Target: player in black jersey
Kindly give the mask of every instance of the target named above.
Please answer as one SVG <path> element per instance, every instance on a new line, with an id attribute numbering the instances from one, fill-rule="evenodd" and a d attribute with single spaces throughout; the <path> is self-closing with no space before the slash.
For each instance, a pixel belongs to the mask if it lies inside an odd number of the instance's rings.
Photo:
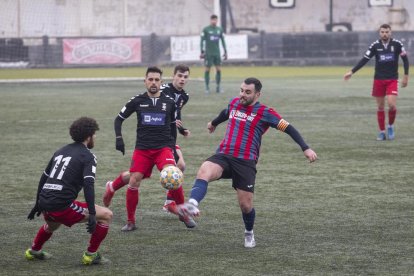
<path id="1" fill-rule="evenodd" d="M 188 101 L 190 96 L 185 92 L 184 88 L 188 81 L 190 70 L 188 66 L 180 64 L 174 68 L 172 83 L 165 84 L 160 87 L 161 92 L 164 93 L 174 99 L 176 107 L 176 125 L 179 132 L 185 137 L 190 136 L 190 131 L 183 126 L 181 119 L 181 110 Z M 112 181 L 108 181 L 106 184 L 106 190 L 103 199 L 104 205 L 108 207 L 111 203 L 111 201 L 116 191 L 120 189 L 129 183 L 130 175 L 129 171 L 123 171 Z M 167 191 L 167 198 L 164 204 L 163 209 L 172 213 L 178 215 L 176 206 L 180 204 L 184 203 L 184 191 L 181 185 L 180 189 Z M 176 144 L 174 152 L 174 155 L 177 165 L 183 172 L 185 169 L 185 161 L 180 147 Z M 173 134 L 175 140 L 177 136 L 177 131 L 173 128 Z"/>
<path id="2" fill-rule="evenodd" d="M 378 141 L 386 140 L 385 129 L 385 97 L 387 97 L 388 109 L 388 122 L 387 132 L 389 140 L 393 140 L 395 136 L 394 125 L 397 111 L 396 104 L 398 93 L 398 66 L 399 56 L 402 59 L 404 68 L 404 74 L 401 86 L 406 87 L 408 83 L 409 63 L 406 52 L 402 43 L 398 40 L 391 37 L 391 27 L 387 24 L 380 25 L 379 33 L 380 39 L 372 43 L 362 59 L 358 63 L 357 65 L 344 75 L 344 80 L 349 80 L 353 74 L 365 65 L 374 55 L 376 60 L 375 67 L 375 72 L 372 92 L 372 96 L 375 97 L 377 104 L 377 119 L 380 131 L 377 137 Z"/>
<path id="3" fill-rule="evenodd" d="M 148 67 L 144 81 L 147 89 L 145 93 L 133 97 L 121 110 L 115 120 L 116 148 L 124 154 L 125 148 L 122 136 L 121 129 L 123 121 L 135 112 L 137 115 L 137 136 L 135 149 L 132 158 L 129 181 L 126 196 L 126 201 L 128 221 L 126 225 L 122 228 L 122 231 L 132 231 L 136 229 L 136 224 L 135 214 L 139 199 L 139 188 L 141 180 L 151 176 L 152 168 L 156 165 L 159 171 L 168 166 L 176 166 L 173 151 L 175 144 L 175 139 L 173 134 L 176 130 L 175 120 L 176 114 L 176 108 L 174 100 L 160 90 L 162 73 L 160 69 L 156 67 Z"/>
<path id="4" fill-rule="evenodd" d="M 95 155 L 89 150 L 94 147 L 95 137 L 95 133 L 99 128 L 97 123 L 94 119 L 86 117 L 81 117 L 72 123 L 70 130 L 70 134 L 75 143 L 67 145 L 55 152 L 43 174 L 39 182 L 35 205 L 28 216 L 30 220 L 34 219 L 35 213 L 38 217 L 42 212 L 46 223 L 39 230 L 33 242 L 32 247 L 25 252 L 26 258 L 30 260 L 37 259 L 48 259 L 51 255 L 42 250 L 43 245 L 62 224 L 70 227 L 77 223 L 87 222 L 87 231 L 92 234 L 87 251 L 83 253 L 82 262 L 86 265 L 103 263 L 108 260 L 103 258 L 97 250 L 108 233 L 109 225 L 112 219 L 112 212 L 107 208 L 95 205 L 94 183 L 96 170 L 97 161 Z M 86 202 L 80 202 L 75 200 L 83 187 Z"/>
<path id="5" fill-rule="evenodd" d="M 181 118 L 181 111 L 184 106 L 189 100 L 189 95 L 185 92 L 184 88 L 187 82 L 189 77 L 190 71 L 189 67 L 185 65 L 177 65 L 174 69 L 173 80 L 172 82 L 161 86 L 161 91 L 166 94 L 173 98 L 175 102 L 177 111 L 176 114 L 176 124 L 178 132 L 185 137 L 190 136 L 190 131 L 184 127 Z M 169 190 L 167 193 L 167 198 L 164 204 L 163 209 L 172 213 L 178 215 L 178 211 L 176 206 L 184 203 L 184 191 L 181 185 L 180 189 L 174 190 Z M 176 145 L 174 156 L 178 166 L 184 173 L 185 167 L 185 163 L 180 147 Z M 177 130 L 173 135 L 177 140 Z"/>

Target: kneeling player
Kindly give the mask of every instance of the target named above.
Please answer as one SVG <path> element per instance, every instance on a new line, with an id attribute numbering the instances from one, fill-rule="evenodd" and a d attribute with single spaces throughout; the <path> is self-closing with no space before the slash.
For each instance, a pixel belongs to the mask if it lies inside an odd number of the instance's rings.
<path id="1" fill-rule="evenodd" d="M 87 222 L 87 230 L 91 235 L 87 251 L 83 253 L 82 261 L 84 265 L 97 264 L 109 261 L 100 255 L 98 248 L 107 235 L 112 217 L 112 212 L 107 208 L 95 205 L 94 183 L 96 170 L 96 158 L 90 150 L 94 147 L 95 133 L 99 128 L 97 123 L 93 118 L 82 117 L 73 122 L 70 128 L 70 135 L 75 142 L 67 145 L 55 152 L 43 174 L 42 175 L 39 183 L 35 205 L 28 216 L 30 220 L 34 219 L 35 213 L 38 217 L 42 212 L 46 223 L 39 230 L 30 248 L 24 253 L 28 260 L 38 259 L 42 260 L 50 258 L 51 255 L 42 250 L 43 245 L 62 224 L 70 227 L 77 223 Z M 80 202 L 76 200 L 79 193 L 83 187 L 86 202 Z"/>

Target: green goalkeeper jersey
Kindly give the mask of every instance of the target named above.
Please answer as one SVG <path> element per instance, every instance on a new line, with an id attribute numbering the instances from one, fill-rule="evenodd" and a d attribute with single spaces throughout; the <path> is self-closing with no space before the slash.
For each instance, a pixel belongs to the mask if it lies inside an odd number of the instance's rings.
<path id="1" fill-rule="evenodd" d="M 206 55 L 216 55 L 220 56 L 220 51 L 219 42 L 221 39 L 225 53 L 227 52 L 224 37 L 223 31 L 221 27 L 209 25 L 209 26 L 205 27 L 202 32 L 201 35 L 201 42 L 200 44 L 202 53 L 206 53 Z"/>

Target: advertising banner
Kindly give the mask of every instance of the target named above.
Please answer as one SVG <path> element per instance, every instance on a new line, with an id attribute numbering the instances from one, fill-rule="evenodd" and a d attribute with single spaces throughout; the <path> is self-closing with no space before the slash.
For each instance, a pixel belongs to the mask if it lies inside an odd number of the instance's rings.
<path id="1" fill-rule="evenodd" d="M 64 64 L 113 64 L 136 63 L 141 63 L 141 38 L 113 38 L 111 39 L 63 39 L 63 60 Z"/>
<path id="2" fill-rule="evenodd" d="M 171 56 L 171 61 L 194 61 L 199 60 L 200 52 L 200 36 L 173 36 L 170 38 Z M 227 48 L 228 55 L 228 59 L 248 59 L 248 44 L 247 35 L 225 35 L 225 40 Z M 223 48 L 221 53 L 224 53 Z"/>

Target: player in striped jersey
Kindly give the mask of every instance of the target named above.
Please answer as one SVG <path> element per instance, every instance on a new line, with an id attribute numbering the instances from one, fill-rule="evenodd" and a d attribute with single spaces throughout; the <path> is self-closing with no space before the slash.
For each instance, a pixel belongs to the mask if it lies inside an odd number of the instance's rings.
<path id="1" fill-rule="evenodd" d="M 228 120 L 225 136 L 214 155 L 210 157 L 203 163 L 198 171 L 196 180 L 191 191 L 189 202 L 179 206 L 179 213 L 183 218 L 199 216 L 198 205 L 206 195 L 208 183 L 223 178 L 232 179 L 232 186 L 236 191 L 245 227 L 245 247 L 252 247 L 256 245 L 253 233 L 253 229 L 255 218 L 255 210 L 253 206 L 253 197 L 256 173 L 256 164 L 258 160 L 262 135 L 271 127 L 286 133 L 300 146 L 306 158 L 311 162 L 317 160 L 317 155 L 305 142 L 297 130 L 285 120 L 273 109 L 258 102 L 261 92 L 262 84 L 257 78 L 247 78 L 241 85 L 239 97 L 232 99 L 227 108 L 221 112 L 219 116 L 209 123 L 207 127 L 211 134 L 219 124 Z"/>

